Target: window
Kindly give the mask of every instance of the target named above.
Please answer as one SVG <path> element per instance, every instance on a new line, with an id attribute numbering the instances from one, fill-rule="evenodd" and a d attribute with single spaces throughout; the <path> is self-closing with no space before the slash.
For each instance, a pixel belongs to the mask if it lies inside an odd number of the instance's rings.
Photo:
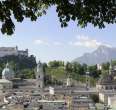
<path id="1" fill-rule="evenodd" d="M 108 87 L 106 85 L 105 89 L 108 90 Z"/>
<path id="2" fill-rule="evenodd" d="M 40 75 L 37 77 L 40 78 Z"/>
<path id="3" fill-rule="evenodd" d="M 112 90 L 113 89 L 111 85 L 110 89 Z"/>

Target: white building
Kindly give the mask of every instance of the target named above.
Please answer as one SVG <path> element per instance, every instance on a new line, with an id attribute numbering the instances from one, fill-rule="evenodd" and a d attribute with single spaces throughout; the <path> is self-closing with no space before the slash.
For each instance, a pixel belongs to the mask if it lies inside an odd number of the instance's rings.
<path id="1" fill-rule="evenodd" d="M 0 92 L 2 93 L 5 91 L 3 90 L 8 90 L 13 88 L 13 84 L 11 80 L 13 80 L 14 76 L 14 71 L 10 68 L 8 63 L 7 63 L 5 68 L 3 69 L 2 74 L 2 79 L 0 79 Z"/>
<path id="2" fill-rule="evenodd" d="M 99 93 L 99 97 L 100 101 L 108 105 L 109 107 L 109 105 L 114 106 L 115 105 L 116 107 L 116 97 L 112 97 L 115 96 L 116 96 L 116 70 L 114 65 L 113 67 L 111 63 L 109 69 L 109 74 L 105 74 L 107 75 L 101 77 L 101 78 L 98 82 L 96 86 L 96 90 L 97 89 Z"/>
<path id="3" fill-rule="evenodd" d="M 44 75 L 43 66 L 41 62 L 39 60 L 39 63 L 37 65 L 36 78 L 37 83 L 36 84 L 37 88 L 43 88 L 44 86 Z"/>
<path id="4" fill-rule="evenodd" d="M 14 78 L 14 71 L 10 68 L 8 63 L 7 63 L 5 68 L 3 69 L 2 74 L 2 79 L 11 80 L 15 79 Z"/>
<path id="5" fill-rule="evenodd" d="M 54 95 L 55 93 L 54 88 L 53 87 L 49 87 L 49 94 Z"/>
<path id="6" fill-rule="evenodd" d="M 97 64 L 97 68 L 98 70 L 102 70 L 102 65 L 101 64 Z"/>
<path id="7" fill-rule="evenodd" d="M 2 93 L 3 88 L 4 89 L 8 90 L 6 89 L 12 89 L 12 85 L 13 86 L 11 81 L 4 79 L 0 79 L 0 90 Z"/>
<path id="8" fill-rule="evenodd" d="M 66 86 L 71 86 L 72 85 L 71 82 L 71 78 L 67 78 L 66 82 Z"/>
<path id="9" fill-rule="evenodd" d="M 113 109 L 116 110 L 116 95 L 112 95 L 114 96 L 109 96 L 108 99 L 108 106 Z"/>
<path id="10" fill-rule="evenodd" d="M 109 74 L 105 74 L 107 75 L 101 77 L 101 78 L 98 82 L 96 86 L 97 90 L 99 91 L 103 91 L 116 90 L 116 70 L 114 65 L 113 67 L 111 63 L 109 69 Z"/>

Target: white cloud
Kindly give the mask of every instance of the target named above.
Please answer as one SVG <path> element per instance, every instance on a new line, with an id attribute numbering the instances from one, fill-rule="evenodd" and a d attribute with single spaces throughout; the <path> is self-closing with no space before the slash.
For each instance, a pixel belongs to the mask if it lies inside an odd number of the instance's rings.
<path id="1" fill-rule="evenodd" d="M 34 41 L 35 44 L 40 45 L 49 45 L 49 43 L 43 40 L 38 39 Z"/>
<path id="2" fill-rule="evenodd" d="M 61 46 L 64 45 L 60 42 L 53 42 L 53 45 L 57 46 Z"/>
<path id="3" fill-rule="evenodd" d="M 34 44 L 38 45 L 42 45 L 49 46 L 47 45 L 56 46 L 60 46 L 64 45 L 60 42 L 56 41 L 50 41 L 52 42 L 48 41 L 38 39 L 34 41 Z"/>
<path id="4" fill-rule="evenodd" d="M 101 42 L 95 39 L 91 38 L 87 36 L 81 35 L 76 36 L 76 39 L 73 41 L 69 42 L 69 45 L 73 46 L 77 46 L 81 47 L 79 46 L 83 47 L 92 48 L 96 48 L 100 46 L 101 45 L 108 46 L 106 47 L 111 47 L 111 45 Z M 68 46 L 66 42 L 64 43 L 57 41 L 47 41 L 39 39 L 38 39 L 34 41 L 34 44 L 38 45 L 51 46 L 64 46 L 64 45 Z"/>
<path id="5" fill-rule="evenodd" d="M 77 36 L 75 41 L 73 42 L 69 42 L 70 45 L 77 46 L 81 46 L 89 48 L 96 48 L 100 46 L 101 45 L 102 45 L 110 47 L 112 47 L 108 44 L 100 42 L 95 39 L 92 39 L 87 36 L 80 35 L 78 36 Z"/>

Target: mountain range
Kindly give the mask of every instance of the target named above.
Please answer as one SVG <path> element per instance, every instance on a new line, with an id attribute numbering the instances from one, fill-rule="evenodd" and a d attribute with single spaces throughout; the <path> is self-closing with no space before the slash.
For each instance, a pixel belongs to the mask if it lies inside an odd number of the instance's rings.
<path id="1" fill-rule="evenodd" d="M 81 64 L 86 63 L 84 64 L 92 65 L 99 64 L 113 60 L 115 60 L 116 58 L 116 48 L 114 47 L 109 47 L 102 45 L 100 46 L 96 49 L 96 50 L 91 53 L 86 53 L 80 57 L 77 58 L 72 61 L 75 62 L 79 62 Z"/>

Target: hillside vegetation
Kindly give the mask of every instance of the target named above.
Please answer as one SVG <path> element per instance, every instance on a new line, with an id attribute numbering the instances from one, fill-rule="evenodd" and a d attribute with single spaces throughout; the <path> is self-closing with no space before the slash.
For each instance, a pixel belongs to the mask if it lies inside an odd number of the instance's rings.
<path id="1" fill-rule="evenodd" d="M 102 68 L 100 71 L 97 67 L 97 65 L 88 66 L 87 64 L 81 64 L 77 62 L 70 62 L 64 63 L 64 61 L 58 61 L 54 60 L 56 61 L 51 61 L 48 63 L 43 63 L 44 71 L 46 77 L 45 78 L 45 83 L 46 85 L 53 84 L 58 84 L 60 85 L 66 83 L 66 78 L 70 77 L 73 81 L 84 83 L 86 83 L 86 80 L 88 80 L 92 86 L 94 86 L 101 76 L 108 74 L 110 64 L 109 62 L 105 63 L 102 64 Z M 37 65 L 35 57 L 32 55 L 27 57 L 25 56 L 8 56 L 0 58 L 0 76 L 1 78 L 2 71 L 5 67 L 5 65 L 8 61 L 10 65 L 15 72 L 15 77 L 19 77 L 23 79 L 24 78 L 35 78 L 35 73 L 36 65 Z M 112 61 L 112 65 L 116 65 L 116 61 Z M 88 71 L 89 73 L 86 78 L 86 74 Z"/>

